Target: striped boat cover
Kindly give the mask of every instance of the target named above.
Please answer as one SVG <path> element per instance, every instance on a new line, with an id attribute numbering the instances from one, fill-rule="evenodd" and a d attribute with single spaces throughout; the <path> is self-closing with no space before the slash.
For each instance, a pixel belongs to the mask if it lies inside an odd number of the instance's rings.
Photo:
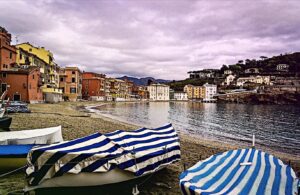
<path id="1" fill-rule="evenodd" d="M 143 128 L 133 131 L 128 131 L 118 130 L 114 132 L 106 134 L 95 133 L 89 136 L 70 141 L 32 149 L 27 157 L 29 166 L 26 171 L 29 184 L 33 186 L 40 184 L 43 180 L 63 175 L 65 173 L 72 173 L 77 174 L 83 172 L 107 172 L 117 167 L 117 168 L 131 172 L 138 176 L 153 172 L 163 167 L 176 161 L 180 160 L 180 148 L 178 135 L 170 123 L 162 127 L 154 129 Z"/>
<path id="2" fill-rule="evenodd" d="M 207 159 L 199 162 L 192 167 L 185 171 L 180 176 L 180 186 L 183 194 L 239 194 L 244 195 L 251 194 L 258 194 L 260 195 L 265 194 L 280 195 L 284 194 L 291 195 L 297 194 L 297 186 L 298 180 L 296 177 L 295 173 L 290 166 L 285 165 L 282 161 L 273 156 L 259 150 L 253 149 L 240 149 L 238 150 L 233 150 L 220 154 L 214 155 Z"/>

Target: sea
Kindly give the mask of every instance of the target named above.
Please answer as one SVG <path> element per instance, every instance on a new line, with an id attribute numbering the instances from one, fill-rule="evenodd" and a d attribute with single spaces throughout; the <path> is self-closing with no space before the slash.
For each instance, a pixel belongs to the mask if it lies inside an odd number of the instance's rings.
<path id="1" fill-rule="evenodd" d="M 150 128 L 158 127 L 168 123 L 172 123 L 175 129 L 181 133 L 189 134 L 197 139 L 203 139 L 247 147 L 252 145 L 253 135 L 255 135 L 255 146 L 258 148 L 267 148 L 276 151 L 300 156 L 300 107 L 293 105 L 256 105 L 242 104 L 220 103 L 181 102 L 147 102 L 139 103 L 126 102 L 122 103 L 108 104 L 97 107 L 97 112 L 103 115 L 120 121 Z"/>

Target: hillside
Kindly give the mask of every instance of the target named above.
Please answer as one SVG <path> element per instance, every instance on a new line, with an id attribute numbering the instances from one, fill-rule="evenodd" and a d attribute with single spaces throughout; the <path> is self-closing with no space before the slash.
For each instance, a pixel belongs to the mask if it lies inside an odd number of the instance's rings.
<path id="1" fill-rule="evenodd" d="M 153 82 L 154 83 L 166 83 L 170 82 L 170 80 L 158 79 L 153 78 L 153 77 L 138 78 L 132 77 L 124 76 L 117 79 L 126 80 L 126 79 L 133 82 L 137 85 L 140 85 L 147 86 L 149 81 Z"/>
<path id="2" fill-rule="evenodd" d="M 184 80 L 178 81 L 169 82 L 170 87 L 176 91 L 182 91 L 185 85 L 189 84 L 196 85 L 202 85 L 206 83 L 210 83 L 219 84 L 222 82 L 222 78 L 224 78 L 223 72 L 226 70 L 231 70 L 234 74 L 238 75 L 242 75 L 246 69 L 251 68 L 255 68 L 259 69 L 259 72 L 263 74 L 272 74 L 276 73 L 276 68 L 278 64 L 288 64 L 289 68 L 288 72 L 283 74 L 292 75 L 300 75 L 300 51 L 292 54 L 282 54 L 278 56 L 274 56 L 269 58 L 265 56 L 261 56 L 260 59 L 250 59 L 240 60 L 235 64 L 226 65 L 224 64 L 217 73 L 215 78 L 204 78 L 192 79 L 188 78 Z"/>
<path id="3" fill-rule="evenodd" d="M 279 64 L 288 64 L 289 66 L 289 73 L 293 73 L 300 72 L 300 52 L 294 52 L 296 53 L 288 54 L 281 54 L 277 56 L 274 56 L 269 58 L 265 56 L 260 56 L 260 59 L 251 59 L 239 60 L 236 64 L 224 65 L 222 66 L 220 70 L 222 71 L 227 70 L 231 70 L 236 73 L 241 73 L 245 70 L 249 68 L 258 68 L 260 72 L 267 73 L 273 72 L 276 71 L 276 66 Z"/>

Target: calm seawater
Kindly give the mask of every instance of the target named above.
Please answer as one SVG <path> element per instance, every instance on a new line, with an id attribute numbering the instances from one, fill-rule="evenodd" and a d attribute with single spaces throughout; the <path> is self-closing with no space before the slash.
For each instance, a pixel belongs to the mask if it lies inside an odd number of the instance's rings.
<path id="1" fill-rule="evenodd" d="M 235 104 L 221 104 L 209 103 L 187 102 L 149 102 L 145 103 L 124 103 L 110 104 L 99 107 L 98 112 L 105 115 L 128 123 L 132 123 L 147 127 L 157 127 L 167 123 L 172 123 L 177 130 L 199 136 L 204 139 L 215 140 L 227 143 L 233 143 L 251 146 L 252 138 L 253 133 L 256 137 L 256 146 L 266 147 L 278 151 L 298 155 L 300 155 L 300 107 L 291 105 L 257 105 Z"/>

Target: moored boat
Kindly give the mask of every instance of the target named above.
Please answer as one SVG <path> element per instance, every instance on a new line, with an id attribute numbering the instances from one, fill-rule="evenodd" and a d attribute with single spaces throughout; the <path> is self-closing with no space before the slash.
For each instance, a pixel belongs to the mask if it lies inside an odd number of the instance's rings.
<path id="1" fill-rule="evenodd" d="M 96 133 L 89 136 L 66 142 L 38 148 L 33 148 L 28 155 L 28 167 L 26 171 L 28 184 L 25 191 L 43 188 L 64 187 L 97 186 L 122 182 L 134 179 L 150 174 L 152 174 L 170 164 L 180 160 L 180 148 L 178 135 L 170 123 L 162 127 L 154 129 L 143 128 L 133 131 L 125 131 L 119 130 L 111 133 L 105 134 Z"/>

